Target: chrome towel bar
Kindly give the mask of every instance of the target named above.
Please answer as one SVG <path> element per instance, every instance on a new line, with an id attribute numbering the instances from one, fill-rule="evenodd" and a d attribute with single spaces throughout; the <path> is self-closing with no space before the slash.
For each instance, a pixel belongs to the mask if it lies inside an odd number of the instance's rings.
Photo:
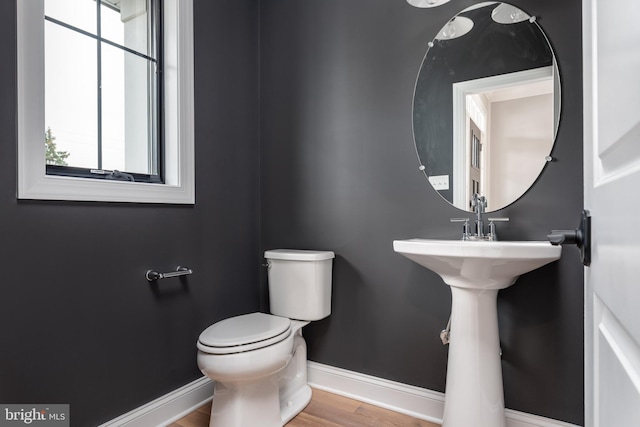
<path id="1" fill-rule="evenodd" d="M 189 268 L 178 266 L 174 272 L 161 273 L 153 270 L 147 270 L 145 276 L 148 281 L 151 282 L 158 280 L 167 278 L 183 276 L 192 274 L 193 270 Z"/>

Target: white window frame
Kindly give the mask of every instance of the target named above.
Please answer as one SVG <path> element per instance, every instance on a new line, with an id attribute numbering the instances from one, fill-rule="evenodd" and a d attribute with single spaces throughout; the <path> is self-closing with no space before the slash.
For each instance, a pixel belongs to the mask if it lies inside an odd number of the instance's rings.
<path id="1" fill-rule="evenodd" d="M 18 102 L 17 108 L 18 122 L 18 199 L 185 204 L 195 204 L 194 88 L 193 53 L 193 0 L 163 0 L 164 16 L 164 132 L 165 184 L 104 180 L 50 175 L 46 175 L 44 134 L 45 130 L 44 107 L 44 0 L 17 1 L 17 80 Z"/>

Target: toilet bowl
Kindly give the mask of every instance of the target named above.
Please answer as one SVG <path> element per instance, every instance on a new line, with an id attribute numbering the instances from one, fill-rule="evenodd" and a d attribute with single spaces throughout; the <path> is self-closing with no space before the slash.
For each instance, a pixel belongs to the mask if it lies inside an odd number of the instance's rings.
<path id="1" fill-rule="evenodd" d="M 267 259 L 271 314 L 261 313 L 251 313 L 222 320 L 210 326 L 201 333 L 197 345 L 197 362 L 201 371 L 214 381 L 210 427 L 282 427 L 306 406 L 310 400 L 312 392 L 307 383 L 306 366 L 307 360 L 306 343 L 302 335 L 302 328 L 311 321 L 323 318 L 330 314 L 332 251 L 275 250 L 264 252 Z"/>

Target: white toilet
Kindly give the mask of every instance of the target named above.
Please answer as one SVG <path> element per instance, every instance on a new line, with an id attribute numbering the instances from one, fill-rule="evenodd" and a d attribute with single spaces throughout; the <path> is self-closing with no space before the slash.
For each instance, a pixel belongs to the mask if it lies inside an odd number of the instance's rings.
<path id="1" fill-rule="evenodd" d="M 302 327 L 313 321 L 327 317 L 331 311 L 331 275 L 334 253 L 330 251 L 282 250 L 266 250 L 271 314 L 255 313 L 238 316 L 220 321 L 207 328 L 199 335 L 197 362 L 201 371 L 215 382 L 210 423 L 210 427 L 282 427 L 304 408 L 311 399 L 311 390 L 307 383 L 306 366 L 307 361 L 306 344 L 302 334 Z"/>

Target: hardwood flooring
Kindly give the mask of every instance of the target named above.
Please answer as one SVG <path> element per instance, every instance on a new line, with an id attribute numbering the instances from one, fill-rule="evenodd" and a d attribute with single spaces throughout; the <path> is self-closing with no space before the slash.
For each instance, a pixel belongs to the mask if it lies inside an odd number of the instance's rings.
<path id="1" fill-rule="evenodd" d="M 288 423 L 285 427 L 361 427 L 365 426 L 378 427 L 440 427 L 439 425 L 358 401 L 319 390 L 313 388 L 313 396 L 311 401 L 304 410 Z M 210 412 L 210 404 L 206 404 L 179 420 L 169 425 L 168 427 L 208 427 Z M 260 427 L 258 426 L 246 426 L 250 427 Z"/>

